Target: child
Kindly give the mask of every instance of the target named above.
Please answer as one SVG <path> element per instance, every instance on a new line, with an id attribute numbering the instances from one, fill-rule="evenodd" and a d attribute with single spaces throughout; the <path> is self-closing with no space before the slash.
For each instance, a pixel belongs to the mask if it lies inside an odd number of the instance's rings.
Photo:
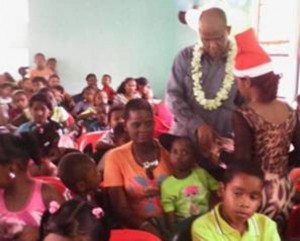
<path id="1" fill-rule="evenodd" d="M 30 115 L 29 105 L 29 101 L 25 91 L 21 90 L 17 90 L 13 92 L 13 105 L 10 109 L 9 112 L 9 116 L 10 118 L 9 123 L 16 127 L 17 127 L 26 122 L 29 121 Z"/>
<path id="2" fill-rule="evenodd" d="M 108 98 L 108 94 L 105 91 L 101 90 L 102 91 L 98 91 L 95 96 L 94 99 L 94 106 L 107 105 L 109 100 Z"/>
<path id="3" fill-rule="evenodd" d="M 39 148 L 37 140 L 27 133 L 24 133 L 20 136 L 15 136 L 11 134 L 4 134 L 0 135 L 0 211 L 0 237 L 7 241 L 18 240 L 37 241 L 38 229 L 42 215 L 48 206 L 51 200 L 55 200 L 61 202 L 62 198 L 55 189 L 47 184 L 36 181 L 29 176 L 28 167 L 30 159 L 38 164 L 40 159 L 39 152 Z"/>
<path id="4" fill-rule="evenodd" d="M 176 224 L 183 226 L 196 216 L 203 214 L 209 210 L 209 202 L 211 197 L 211 193 L 217 190 L 218 186 L 218 182 L 203 169 L 195 166 L 196 162 L 195 158 L 196 154 L 196 151 L 191 140 L 186 137 L 179 137 L 166 134 L 160 135 L 160 140 L 163 146 L 170 151 L 170 161 L 173 171 L 173 175 L 169 177 L 162 183 L 161 192 L 161 200 L 164 211 L 166 213 L 168 224 L 171 230 L 173 230 Z"/>
<path id="5" fill-rule="evenodd" d="M 35 78 L 36 77 L 42 77 L 46 79 L 47 80 L 53 73 L 54 72 L 47 67 L 46 66 L 46 62 L 45 55 L 42 53 L 36 53 L 34 57 L 34 61 L 36 65 L 36 68 L 31 69 L 29 72 L 29 76 L 31 80 Z"/>
<path id="6" fill-rule="evenodd" d="M 113 130 L 113 141 L 115 145 L 114 147 L 117 147 L 127 143 L 130 141 L 130 138 L 128 134 L 125 129 L 124 123 L 120 122 L 122 123 L 118 123 Z M 95 161 L 97 165 L 98 171 L 103 174 L 104 170 L 105 159 L 104 155 L 108 150 L 103 149 L 103 150 L 98 151 L 92 155 L 92 157 Z"/>
<path id="7" fill-rule="evenodd" d="M 85 111 L 81 112 L 79 116 L 78 115 L 78 119 L 87 119 L 92 120 L 97 118 L 97 108 L 99 107 L 103 108 L 104 107 L 108 109 L 109 107 L 108 102 L 108 98 L 106 92 L 102 91 L 97 91 L 97 92 L 94 97 L 94 101 L 92 106 L 88 107 Z"/>
<path id="8" fill-rule="evenodd" d="M 6 121 L 8 120 L 9 116 L 9 105 L 10 105 L 12 101 L 12 97 L 11 97 L 13 89 L 13 85 L 12 84 L 8 82 L 5 82 L 0 85 L 0 110 L 2 114 Z"/>
<path id="9" fill-rule="evenodd" d="M 48 83 L 49 87 L 53 87 L 59 85 L 60 85 L 60 77 L 56 74 L 52 74 L 54 75 L 51 75 L 48 81 Z"/>
<path id="10" fill-rule="evenodd" d="M 265 215 L 256 213 L 261 203 L 262 191 L 264 184 L 264 174 L 259 166 L 254 162 L 241 162 L 231 164 L 226 171 L 223 182 L 221 185 L 221 190 L 222 202 L 216 206 L 213 210 L 193 222 L 192 229 L 192 241 L 233 241 L 237 240 L 250 241 L 267 241 L 265 240 L 279 241 L 280 239 L 275 223 Z"/>
<path id="11" fill-rule="evenodd" d="M 108 124 L 108 111 L 109 107 L 106 105 L 102 105 L 95 108 L 96 112 L 96 120 L 91 123 L 87 126 L 87 131 L 89 132 L 98 131 L 102 131 L 109 130 L 110 128 Z"/>
<path id="12" fill-rule="evenodd" d="M 102 87 L 103 85 L 102 91 L 106 92 L 106 93 L 108 97 L 109 103 L 112 104 L 115 94 L 115 92 L 113 88 L 111 87 L 112 79 L 110 75 L 106 74 L 105 73 L 102 77 Z"/>
<path id="13" fill-rule="evenodd" d="M 75 108 L 74 110 L 77 115 L 83 112 L 94 105 L 94 97 L 97 91 L 94 86 L 87 86 L 89 87 L 85 87 L 83 91 L 83 100 L 76 103 Z"/>
<path id="14" fill-rule="evenodd" d="M 73 114 L 74 109 L 75 105 L 75 103 L 72 98 L 64 89 L 61 85 L 57 85 L 55 86 L 54 86 L 50 89 L 53 91 L 54 97 L 55 98 L 58 105 L 59 106 L 63 107 L 68 113 Z"/>
<path id="15" fill-rule="evenodd" d="M 57 59 L 52 57 L 48 59 L 46 64 L 47 68 L 48 68 L 55 74 L 57 74 L 57 68 L 56 70 L 57 64 Z"/>
<path id="16" fill-rule="evenodd" d="M 103 221 L 104 212 L 101 208 L 93 206 L 83 201 L 77 200 L 71 200 L 67 202 L 60 206 L 53 202 L 49 210 L 44 214 L 42 223 L 41 228 L 40 236 L 40 240 L 48 241 L 69 240 L 94 241 L 108 241 L 110 234 L 109 230 Z"/>
<path id="17" fill-rule="evenodd" d="M 130 77 L 128 77 L 121 83 L 117 90 L 117 93 L 114 99 L 113 103 L 116 104 L 123 104 L 125 105 L 128 101 L 132 99 L 141 98 L 140 94 L 137 91 L 137 84 L 135 79 Z"/>
<path id="18" fill-rule="evenodd" d="M 42 126 L 48 123 L 53 121 L 50 120 L 53 110 L 53 106 L 49 98 L 46 96 L 42 94 L 36 94 L 30 99 L 29 103 L 30 113 L 32 120 L 21 125 L 17 130 L 18 133 L 25 132 L 29 132 L 35 130 L 37 126 Z M 59 128 L 59 126 L 57 123 L 57 127 Z"/>
<path id="19" fill-rule="evenodd" d="M 92 159 L 86 155 L 82 153 L 69 153 L 64 156 L 61 160 L 58 167 L 58 175 L 63 183 L 71 192 L 72 199 L 73 198 L 88 201 L 96 202 L 95 197 L 96 192 L 99 186 L 101 180 L 103 179 L 96 170 L 96 166 Z"/>
<path id="20" fill-rule="evenodd" d="M 137 90 L 140 94 L 142 98 L 149 100 L 150 104 L 152 102 L 153 98 L 153 92 L 150 86 L 148 79 L 144 78 L 145 77 L 141 77 L 136 79 L 137 85 Z"/>
<path id="21" fill-rule="evenodd" d="M 52 114 L 51 116 L 51 120 L 60 124 L 65 128 L 67 128 L 69 123 L 68 120 L 70 118 L 74 119 L 73 118 L 62 106 L 58 106 L 58 104 L 55 98 L 53 90 L 50 88 L 42 88 L 38 93 L 46 96 L 51 101 L 53 108 Z"/>
<path id="22" fill-rule="evenodd" d="M 29 100 L 33 94 L 32 82 L 31 79 L 27 78 L 26 78 L 22 80 L 18 83 L 18 85 L 19 87 L 24 90 Z"/>
<path id="23" fill-rule="evenodd" d="M 42 89 L 48 87 L 48 83 L 46 79 L 42 77 L 36 77 L 32 79 L 32 87 L 33 93 L 37 93 L 38 92 Z"/>
<path id="24" fill-rule="evenodd" d="M 117 105 L 111 107 L 108 114 L 108 122 L 111 129 L 107 133 L 103 135 L 96 145 L 96 149 L 99 151 L 105 151 L 115 147 L 114 137 L 114 133 L 113 131 L 115 127 L 116 127 L 118 123 L 123 123 L 124 121 L 124 116 L 123 118 L 124 110 L 124 106 L 122 105 Z"/>

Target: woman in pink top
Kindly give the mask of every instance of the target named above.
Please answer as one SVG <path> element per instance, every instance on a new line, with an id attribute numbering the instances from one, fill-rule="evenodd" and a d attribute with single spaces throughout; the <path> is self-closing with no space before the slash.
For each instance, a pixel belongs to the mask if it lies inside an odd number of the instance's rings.
<path id="1" fill-rule="evenodd" d="M 38 240 L 38 230 L 43 212 L 46 210 L 50 201 L 55 200 L 61 202 L 62 198 L 55 189 L 47 184 L 33 180 L 29 175 L 27 169 L 30 160 L 36 162 L 39 160 L 38 149 L 34 138 L 28 133 L 22 133 L 21 137 L 10 134 L 1 134 L 0 137 L 0 241 L 6 241 L 19 240 L 34 241 Z"/>

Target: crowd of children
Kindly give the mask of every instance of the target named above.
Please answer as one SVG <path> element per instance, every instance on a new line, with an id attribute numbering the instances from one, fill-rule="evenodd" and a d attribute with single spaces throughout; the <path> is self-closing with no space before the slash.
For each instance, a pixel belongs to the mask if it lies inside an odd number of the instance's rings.
<path id="1" fill-rule="evenodd" d="M 162 241 L 177 240 L 179 232 L 183 240 L 204 241 L 251 240 L 256 241 L 268 240 L 277 241 L 284 234 L 283 225 L 288 217 L 281 215 L 284 210 L 272 202 L 270 195 L 278 185 L 271 182 L 276 179 L 285 185 L 284 194 L 290 197 L 282 206 L 293 204 L 294 190 L 287 178 L 286 166 L 278 165 L 279 173 L 276 177 L 267 175 L 273 166 L 268 167 L 269 155 L 263 165 L 257 163 L 251 155 L 253 142 L 241 149 L 245 135 L 235 135 L 236 161 L 228 162 L 220 179 L 216 180 L 205 168 L 199 166 L 199 151 L 194 142 L 188 137 L 166 134 L 170 125 L 170 114 L 165 118 L 167 111 L 164 107 L 164 102 L 155 100 L 149 81 L 143 77 L 138 78 L 126 77 L 115 92 L 112 86 L 112 78 L 108 73 L 102 76 L 102 89 L 98 85 L 97 76 L 91 73 L 86 76 L 86 85 L 80 94 L 72 96 L 63 88 L 57 69 L 57 60 L 53 58 L 46 59 L 43 53 L 37 53 L 34 58 L 36 66 L 31 69 L 24 67 L 18 69 L 22 79 L 16 83 L 10 75 L 2 75 L 0 86 L 0 241 L 77 240 L 106 241 L 111 239 L 111 230 L 128 228 L 146 231 Z M 240 92 L 246 99 L 254 112 L 249 113 L 249 109 L 240 108 L 233 114 L 237 126 L 244 125 L 250 141 L 256 139 L 258 134 L 251 136 L 258 128 L 260 116 L 274 120 L 272 116 L 258 100 L 260 91 L 265 88 L 256 83 L 257 79 L 240 76 L 237 81 Z M 299 123 L 292 109 L 275 100 L 268 109 L 275 109 L 281 113 L 283 120 L 290 117 L 291 121 L 284 125 L 290 133 L 291 138 L 280 146 L 287 147 L 292 143 L 299 150 L 299 138 L 294 138 Z M 89 132 L 102 133 L 97 142 L 86 146 L 84 150 L 79 150 L 75 140 Z M 272 74 L 262 77 L 273 81 L 267 88 L 278 82 L 278 77 Z M 74 145 L 70 148 L 61 140 L 67 136 Z M 263 143 L 261 147 L 266 153 L 273 150 L 270 146 Z M 265 209 L 269 209 L 268 217 L 256 212 Z M 274 100 L 277 92 L 276 88 L 269 99 Z M 247 123 L 243 122 L 242 116 L 247 119 Z M 118 240 L 124 240 L 122 233 Z M 286 123 L 279 118 L 278 123 Z"/>

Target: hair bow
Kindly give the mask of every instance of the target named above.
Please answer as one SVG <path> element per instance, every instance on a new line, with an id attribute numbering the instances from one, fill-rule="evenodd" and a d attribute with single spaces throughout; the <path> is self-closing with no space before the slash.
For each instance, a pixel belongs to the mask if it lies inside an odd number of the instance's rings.
<path id="1" fill-rule="evenodd" d="M 104 212 L 102 208 L 98 207 L 96 209 L 95 207 L 92 211 L 92 214 L 98 219 L 102 218 L 104 216 Z"/>
<path id="2" fill-rule="evenodd" d="M 47 210 L 51 213 L 49 214 L 53 214 L 57 212 L 60 207 L 60 204 L 59 203 L 55 201 L 51 201 L 49 205 L 49 209 Z"/>

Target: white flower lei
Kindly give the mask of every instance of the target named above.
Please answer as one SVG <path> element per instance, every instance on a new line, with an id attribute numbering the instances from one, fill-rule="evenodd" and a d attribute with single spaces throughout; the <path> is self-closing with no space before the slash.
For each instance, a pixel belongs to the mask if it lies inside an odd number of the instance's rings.
<path id="1" fill-rule="evenodd" d="M 194 96 L 197 101 L 204 109 L 209 110 L 215 110 L 221 106 L 224 100 L 228 99 L 230 91 L 234 82 L 233 68 L 234 58 L 236 53 L 236 49 L 235 44 L 231 41 L 229 41 L 229 48 L 227 56 L 225 70 L 225 74 L 222 85 L 220 89 L 216 94 L 215 99 L 206 99 L 205 94 L 201 85 L 202 80 L 201 79 L 202 75 L 201 68 L 201 57 L 203 53 L 203 50 L 200 44 L 198 43 L 194 46 L 193 53 L 193 57 L 191 63 L 192 68 L 193 90 Z"/>

